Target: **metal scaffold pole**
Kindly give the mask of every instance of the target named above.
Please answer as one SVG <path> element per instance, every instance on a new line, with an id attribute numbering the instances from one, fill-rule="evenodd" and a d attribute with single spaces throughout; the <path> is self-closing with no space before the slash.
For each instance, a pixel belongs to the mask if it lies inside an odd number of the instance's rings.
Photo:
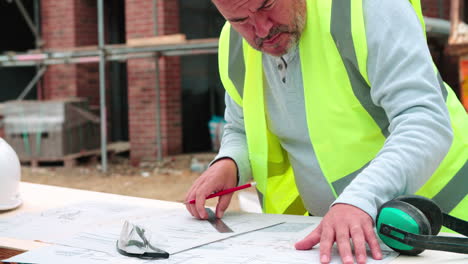
<path id="1" fill-rule="evenodd" d="M 31 31 L 35 37 L 36 47 L 41 47 L 43 43 L 43 42 L 40 35 L 40 31 L 38 30 L 39 24 L 35 24 L 28 13 L 21 0 L 15 0 L 15 4 L 17 5 L 18 9 L 22 15 Z M 35 1 L 35 9 L 38 6 L 37 1 Z M 33 14 L 36 15 L 38 14 Z"/>
<path id="2" fill-rule="evenodd" d="M 99 76 L 100 98 L 100 108 L 101 130 L 101 156 L 102 170 L 105 174 L 107 171 L 107 119 L 106 96 L 106 91 L 105 70 L 106 60 L 104 34 L 104 15 L 103 0 L 98 0 L 98 29 L 99 63 Z"/>
<path id="3" fill-rule="evenodd" d="M 191 40 L 186 43 L 178 44 L 138 47 L 129 47 L 118 45 L 105 45 L 105 61 L 124 61 L 137 58 L 153 58 L 157 56 L 183 56 L 209 54 L 216 54 L 218 46 L 218 39 L 206 39 L 202 40 Z M 89 50 L 65 50 L 59 51 L 43 50 L 38 53 L 9 53 L 5 55 L 0 55 L 0 67 L 22 67 L 40 65 L 46 65 L 88 63 L 97 63 L 100 59 L 100 50 L 91 46 Z"/>
<path id="4" fill-rule="evenodd" d="M 18 100 L 23 100 L 37 83 L 42 77 L 44 75 L 47 68 L 48 67 L 44 65 L 42 66 L 41 66 L 35 76 L 30 82 L 17 99 Z"/>
<path id="5" fill-rule="evenodd" d="M 161 103 L 160 86 L 159 59 L 160 57 L 159 53 L 155 53 L 155 86 L 156 98 L 155 102 L 156 120 L 156 130 L 157 136 L 156 134 L 157 146 L 157 160 L 162 162 L 162 139 L 161 130 L 162 132 L 161 125 L 161 108 L 160 101 Z M 158 0 L 153 0 L 153 4 L 154 8 L 153 10 L 154 30 L 154 35 L 156 36 L 159 34 L 158 29 L 158 8 L 157 4 Z"/>

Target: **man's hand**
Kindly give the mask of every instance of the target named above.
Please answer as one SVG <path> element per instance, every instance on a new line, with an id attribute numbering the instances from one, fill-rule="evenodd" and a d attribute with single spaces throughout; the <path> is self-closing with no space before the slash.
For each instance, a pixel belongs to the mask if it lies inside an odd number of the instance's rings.
<path id="1" fill-rule="evenodd" d="M 335 204 L 324 217 L 318 227 L 314 230 L 305 238 L 295 244 L 296 249 L 301 250 L 308 250 L 320 242 L 320 263 L 329 263 L 331 260 L 331 250 L 335 241 L 338 247 L 339 253 L 344 264 L 352 264 L 354 261 L 350 241 L 351 237 L 354 247 L 354 251 L 357 263 L 362 264 L 366 263 L 367 256 L 366 251 L 366 243 L 369 245 L 373 258 L 378 260 L 382 259 L 382 253 L 374 231 L 372 218 L 366 213 L 360 209 L 351 205 L 345 204 Z"/>
<path id="2" fill-rule="evenodd" d="M 204 172 L 194 183 L 186 195 L 185 200 L 187 202 L 193 199 L 196 200 L 195 204 L 186 203 L 187 210 L 195 217 L 201 219 L 207 219 L 208 215 L 205 210 L 205 205 L 206 197 L 212 193 L 235 187 L 237 183 L 237 167 L 234 161 L 228 158 L 225 158 L 217 161 Z M 218 203 L 216 209 L 216 216 L 221 219 L 231 200 L 233 193 L 219 196 Z"/>

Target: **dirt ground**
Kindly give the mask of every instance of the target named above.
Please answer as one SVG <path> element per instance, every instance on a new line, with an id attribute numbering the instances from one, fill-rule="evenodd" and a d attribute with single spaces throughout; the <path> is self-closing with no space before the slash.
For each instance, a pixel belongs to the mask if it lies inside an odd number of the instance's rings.
<path id="1" fill-rule="evenodd" d="M 179 202 L 183 201 L 187 191 L 195 180 L 201 174 L 200 172 L 192 171 L 191 167 L 196 169 L 202 167 L 214 158 L 215 153 L 203 153 L 199 154 L 188 154 L 173 156 L 166 158 L 161 162 L 143 163 L 138 167 L 130 166 L 128 157 L 124 156 L 118 156 L 109 161 L 108 174 L 103 174 L 100 170 L 100 164 L 78 164 L 78 166 L 73 168 L 65 168 L 60 166 L 48 167 L 39 167 L 33 168 L 25 166 L 22 167 L 22 181 L 50 185 L 80 189 L 140 197 Z M 235 194 L 228 210 L 239 211 L 239 206 L 238 197 Z M 207 201 L 207 206 L 216 206 L 216 198 Z M 194 159 L 199 162 L 193 163 Z"/>

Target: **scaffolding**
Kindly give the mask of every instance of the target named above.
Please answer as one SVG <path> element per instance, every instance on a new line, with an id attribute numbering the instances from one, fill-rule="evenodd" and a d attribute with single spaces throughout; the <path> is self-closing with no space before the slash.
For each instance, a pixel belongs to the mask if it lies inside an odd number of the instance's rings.
<path id="1" fill-rule="evenodd" d="M 39 11 L 39 0 L 34 0 L 34 11 L 36 20 L 31 19 L 21 0 L 5 0 L 10 3 L 14 1 L 34 36 L 36 41 L 36 50 L 30 52 L 22 53 L 8 52 L 4 55 L 0 55 L 0 67 L 25 67 L 36 66 L 38 71 L 17 99 L 22 101 L 34 87 L 46 72 L 48 65 L 67 64 L 99 63 L 99 79 L 101 138 L 101 153 L 102 171 L 107 173 L 107 122 L 106 93 L 105 89 L 106 85 L 105 65 L 107 61 L 123 61 L 140 58 L 154 58 L 156 62 L 160 56 L 180 56 L 210 54 L 216 54 L 218 47 L 218 39 L 197 39 L 185 41 L 182 43 L 177 43 L 158 45 L 138 46 L 129 46 L 124 44 L 106 45 L 104 39 L 104 5 L 103 0 L 97 0 L 98 34 L 98 45 L 96 46 L 73 48 L 65 50 L 47 50 L 41 49 L 44 43 L 40 34 L 38 17 Z M 162 160 L 161 131 L 160 128 L 161 123 L 159 99 L 160 95 L 159 82 L 156 81 L 156 122 L 158 151 L 157 156 L 157 160 Z M 158 71 L 158 63 L 155 63 L 156 67 L 155 74 L 158 81 L 159 80 Z M 158 36 L 157 22 L 155 25 L 154 35 Z M 157 13 L 155 9 L 153 16 L 155 21 L 157 21 Z"/>
<path id="2" fill-rule="evenodd" d="M 139 58 L 150 58 L 160 56 L 179 56 L 190 55 L 213 54 L 217 53 L 218 43 L 218 39 L 209 39 L 189 40 L 184 43 L 177 43 L 165 45 L 146 46 L 138 47 L 131 47 L 119 44 L 113 45 L 104 45 L 102 49 L 93 46 L 89 47 L 83 47 L 66 50 L 41 50 L 25 53 L 19 53 L 9 52 L 4 55 L 0 55 L 0 67 L 14 67 L 44 65 L 42 66 L 61 64 L 95 63 L 100 61 L 100 54 L 103 49 L 106 61 L 122 61 Z"/>

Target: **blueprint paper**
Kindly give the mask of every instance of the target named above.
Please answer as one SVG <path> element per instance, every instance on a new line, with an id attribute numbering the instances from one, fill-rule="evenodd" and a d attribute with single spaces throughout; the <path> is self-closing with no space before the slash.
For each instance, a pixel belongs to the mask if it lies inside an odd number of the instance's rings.
<path id="1" fill-rule="evenodd" d="M 27 240 L 37 240 L 47 242 L 51 242 L 68 237 L 84 229 L 114 220 L 123 218 L 129 215 L 138 215 L 148 210 L 147 207 L 138 207 L 130 204 L 87 201 L 65 207 L 49 210 L 39 213 L 24 213 L 14 216 L 0 219 L 0 237 L 6 237 Z"/>
<path id="2" fill-rule="evenodd" d="M 306 236 L 318 225 L 320 218 L 312 217 L 277 215 L 266 215 L 258 214 L 250 215 L 236 219 L 234 213 L 232 220 L 228 214 L 224 220 L 228 226 L 236 226 L 241 224 L 240 219 L 244 220 L 243 225 L 249 226 L 255 222 L 261 222 L 268 218 L 274 221 L 284 223 L 253 232 L 245 233 L 199 247 L 171 255 L 169 259 L 153 261 L 151 263 L 196 264 L 217 264 L 221 263 L 232 264 L 248 263 L 253 264 L 278 264 L 283 263 L 294 264 L 319 263 L 319 251 L 317 246 L 314 250 L 298 251 L 294 249 L 294 243 Z M 67 263 L 71 264 L 86 263 L 92 264 L 102 263 L 106 264 L 115 263 L 149 263 L 150 261 L 131 258 L 109 253 L 71 247 L 51 246 L 30 251 L 7 260 L 11 262 L 36 263 Z M 379 262 L 368 257 L 367 264 L 385 264 L 395 259 L 398 254 L 382 246 L 384 259 Z M 337 250 L 333 248 L 331 263 L 341 263 Z"/>
<path id="3" fill-rule="evenodd" d="M 80 232 L 67 239 L 53 241 L 57 244 L 80 248 L 96 250 L 113 254 L 118 254 L 115 250 L 115 243 L 119 238 L 121 229 L 125 220 L 144 227 L 147 233 L 151 236 L 150 241 L 152 245 L 165 251 L 172 254 L 200 246 L 209 243 L 274 225 L 280 223 L 278 219 L 272 218 L 266 215 L 239 213 L 226 213 L 222 220 L 235 232 L 231 233 L 219 233 L 208 221 L 196 219 L 189 215 L 186 211 L 177 209 L 166 209 L 168 210 L 148 211 L 145 216 L 133 217 L 129 219 L 122 219 L 114 223 L 97 228 Z"/>
<path id="4" fill-rule="evenodd" d="M 311 250 L 299 251 L 294 248 L 294 244 L 312 231 L 315 225 L 311 226 L 309 223 L 299 222 L 287 222 L 287 223 L 255 232 L 232 238 L 189 251 L 186 255 L 190 255 L 183 264 L 208 263 L 220 263 L 239 264 L 243 263 L 256 264 L 302 264 L 319 263 L 319 251 L 318 246 Z M 388 263 L 397 257 L 397 253 L 390 250 L 383 250 L 383 260 L 377 261 L 369 257 L 366 263 L 371 264 L 382 263 Z M 330 263 L 342 264 L 336 245 L 332 251 L 332 259 Z M 370 251 L 367 256 L 370 256 Z"/>
<path id="5" fill-rule="evenodd" d="M 178 208 L 139 207 L 132 204 L 87 201 L 61 208 L 49 210 L 39 213 L 25 213 L 12 217 L 0 219 L 0 237 L 7 237 L 26 240 L 36 240 L 79 248 L 88 249 L 111 253 L 115 253 L 115 243 L 118 239 L 125 219 L 146 228 L 152 235 L 152 244 L 170 253 L 182 251 L 234 235 L 277 224 L 277 221 L 267 216 L 261 216 L 261 221 L 253 221 L 260 216 L 254 214 L 229 214 L 223 220 L 235 233 L 218 233 L 208 221 L 195 219 L 185 210 Z"/>

